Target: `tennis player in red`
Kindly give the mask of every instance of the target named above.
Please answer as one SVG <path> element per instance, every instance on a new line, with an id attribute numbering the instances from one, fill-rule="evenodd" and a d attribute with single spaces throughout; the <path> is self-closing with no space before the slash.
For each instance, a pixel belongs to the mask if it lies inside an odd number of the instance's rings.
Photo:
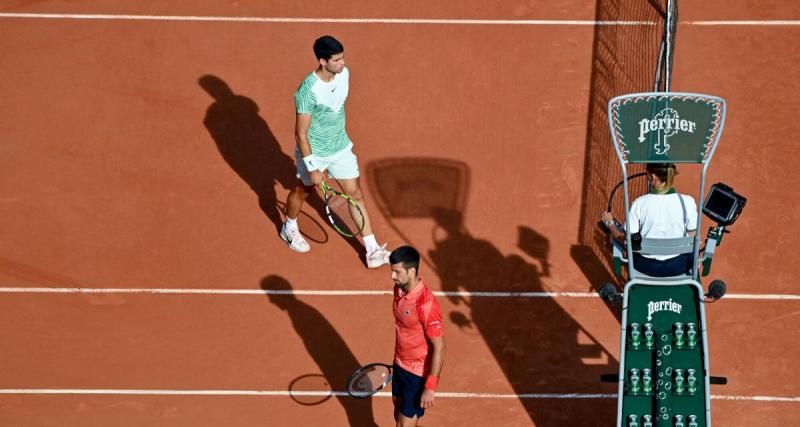
<path id="1" fill-rule="evenodd" d="M 397 427 L 415 427 L 419 418 L 423 416 L 426 409 L 433 407 L 436 387 L 443 364 L 445 352 L 444 334 L 439 303 L 431 291 L 418 275 L 420 256 L 416 250 L 409 246 L 401 246 L 393 251 L 389 257 L 394 285 L 393 311 L 395 318 L 396 341 L 392 385 L 392 393 Z"/>

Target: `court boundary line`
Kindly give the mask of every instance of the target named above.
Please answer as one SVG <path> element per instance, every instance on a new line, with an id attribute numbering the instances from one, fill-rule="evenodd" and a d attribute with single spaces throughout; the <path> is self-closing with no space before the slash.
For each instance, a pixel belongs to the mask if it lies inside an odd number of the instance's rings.
<path id="1" fill-rule="evenodd" d="M 331 23 L 354 24 L 412 24 L 443 25 L 551 25 L 574 26 L 653 26 L 657 24 L 652 21 L 608 21 L 586 20 L 547 20 L 541 19 L 533 20 L 487 19 L 444 19 L 422 18 L 319 18 L 297 17 L 258 17 L 175 15 L 100 14 L 42 13 L 7 13 L 0 13 L 0 18 L 31 19 L 97 20 L 161 21 L 231 22 L 268 23 Z"/>
<path id="2" fill-rule="evenodd" d="M 679 22 L 679 24 L 698 26 L 796 26 L 800 25 L 800 20 L 717 20 L 699 20 L 697 21 L 693 21 Z"/>
<path id="3" fill-rule="evenodd" d="M 259 295 L 332 296 L 390 296 L 394 293 L 389 290 L 374 291 L 370 290 L 274 290 L 252 289 L 203 289 L 169 288 L 87 288 L 62 287 L 0 287 L 0 293 L 28 293 L 35 294 L 50 293 L 73 294 L 181 294 L 196 295 Z M 596 292 L 508 292 L 498 291 L 494 292 L 450 291 L 433 291 L 434 295 L 445 297 L 498 298 L 600 298 Z M 800 295 L 786 294 L 726 294 L 724 299 L 755 300 L 800 300 Z"/>
<path id="4" fill-rule="evenodd" d="M 529 20 L 513 19 L 457 19 L 413 18 L 320 18 L 298 17 L 271 17 L 172 15 L 63 13 L 1 12 L 0 19 L 52 19 L 75 20 L 117 20 L 140 21 L 178 21 L 201 22 L 239 22 L 262 23 L 331 23 L 354 24 L 401 24 L 424 25 L 491 25 L 546 26 L 550 25 L 561 26 L 653 26 L 657 24 L 653 21 L 619 21 L 536 19 Z M 679 25 L 702 26 L 800 26 L 800 20 L 699 20 L 679 22 Z"/>
<path id="5" fill-rule="evenodd" d="M 189 395 L 200 396 L 342 396 L 348 396 L 345 391 L 295 391 L 273 390 L 190 390 L 126 389 L 0 389 L 0 395 L 102 395 L 138 395 L 161 396 Z M 437 391 L 436 396 L 444 398 L 501 399 L 614 399 L 619 396 L 615 393 L 611 394 L 593 393 L 510 393 L 449 392 Z M 784 396 L 755 396 L 733 395 L 711 395 L 711 400 L 750 401 L 788 402 L 800 402 L 800 397 Z M 383 397 L 391 397 L 391 392 L 379 392 L 374 396 Z"/>

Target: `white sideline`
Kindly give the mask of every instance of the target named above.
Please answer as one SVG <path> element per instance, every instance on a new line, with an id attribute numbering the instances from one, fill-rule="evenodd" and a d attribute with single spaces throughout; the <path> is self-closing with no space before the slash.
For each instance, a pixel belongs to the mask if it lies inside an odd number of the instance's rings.
<path id="1" fill-rule="evenodd" d="M 13 19 L 51 19 L 74 20 L 117 20 L 140 21 L 178 21 L 223 22 L 278 23 L 330 23 L 353 24 L 417 24 L 440 25 L 528 25 L 595 26 L 651 26 L 656 24 L 652 21 L 608 21 L 586 20 L 553 20 L 479 19 L 437 19 L 415 18 L 316 18 L 294 17 L 256 17 L 171 15 L 102 14 L 39 13 L 17 13 L 8 12 L 0 14 L 0 18 Z M 678 22 L 682 25 L 699 26 L 799 26 L 800 20 L 699 20 Z"/>
<path id="2" fill-rule="evenodd" d="M 0 389 L 0 394 L 78 394 L 85 395 L 89 394 L 108 395 L 188 395 L 219 396 L 348 396 L 346 391 L 296 391 L 274 390 L 142 390 L 120 389 Z M 437 397 L 461 398 L 532 399 L 583 399 L 616 398 L 616 394 L 592 394 L 570 393 L 561 394 L 547 393 L 536 394 L 532 393 L 518 394 L 482 393 L 436 392 Z M 379 397 L 391 397 L 391 392 L 380 392 L 373 395 Z"/>
<path id="3" fill-rule="evenodd" d="M 129 20 L 152 21 L 190 21 L 213 22 L 287 23 L 331 23 L 354 24 L 423 24 L 446 25 L 551 25 L 594 26 L 598 25 L 613 26 L 650 26 L 656 24 L 651 21 L 607 21 L 585 20 L 519 20 L 497 19 L 435 19 L 413 18 L 315 18 L 293 17 L 258 17 L 166 15 L 94 14 L 29 13 L 0 13 L 0 18 L 56 19 L 89 20 Z"/>
<path id="4" fill-rule="evenodd" d="M 271 290 L 249 289 L 190 289 L 168 288 L 78 288 L 54 287 L 0 287 L 0 293 L 72 293 L 95 294 L 185 294 L 208 295 L 296 295 L 313 296 L 391 296 L 392 292 L 388 290 L 375 291 L 369 290 Z M 436 296 L 450 297 L 493 298 L 600 298 L 596 292 L 481 292 L 459 291 L 433 291 Z M 724 299 L 759 300 L 800 300 L 800 295 L 786 294 L 726 294 Z"/>
<path id="5" fill-rule="evenodd" d="M 251 295 L 295 295 L 318 296 L 392 296 L 391 290 L 271 290 L 247 289 L 206 289 L 148 288 L 71 288 L 49 287 L 0 287 L 0 293 L 87 293 L 92 294 L 99 293 L 132 294 L 196 294 Z M 592 298 L 597 297 L 597 293 L 587 292 L 471 292 L 467 291 L 453 292 L 434 291 L 434 295 L 449 297 L 483 297 L 506 298 L 552 298 L 559 297 Z"/>
<path id="6" fill-rule="evenodd" d="M 138 395 L 161 396 L 187 395 L 218 396 L 347 396 L 347 392 L 339 391 L 296 391 L 274 390 L 174 390 L 108 389 L 0 389 L 0 395 L 6 394 L 29 395 L 62 395 L 66 394 L 87 395 Z M 477 393 L 455 392 L 436 392 L 437 397 L 452 398 L 483 399 L 616 399 L 617 394 L 559 393 Z M 712 400 L 755 401 L 786 402 L 800 402 L 800 397 L 767 396 L 710 395 Z M 374 395 L 380 397 L 391 397 L 391 392 L 381 392 Z"/>
<path id="7" fill-rule="evenodd" d="M 698 26 L 796 26 L 800 25 L 800 20 L 722 20 L 718 21 L 693 21 L 679 22 L 679 24 Z"/>

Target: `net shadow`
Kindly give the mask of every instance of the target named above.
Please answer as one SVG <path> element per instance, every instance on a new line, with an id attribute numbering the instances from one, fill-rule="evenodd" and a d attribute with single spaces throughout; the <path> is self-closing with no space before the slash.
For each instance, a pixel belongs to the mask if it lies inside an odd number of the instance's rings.
<path id="1" fill-rule="evenodd" d="M 622 179 L 621 169 L 615 153 L 610 133 L 607 114 L 608 100 L 621 94 L 658 90 L 663 83 L 664 68 L 659 66 L 659 59 L 662 55 L 661 46 L 664 32 L 665 0 L 597 0 L 595 20 L 600 21 L 632 21 L 644 23 L 635 25 L 597 25 L 594 32 L 591 83 L 587 123 L 581 209 L 578 237 L 579 244 L 571 250 L 572 257 L 595 289 L 605 282 L 612 281 L 611 254 L 607 236 L 595 225 L 601 213 L 606 210 L 611 188 Z M 621 222 L 625 218 L 623 200 L 620 194 L 615 199 L 611 211 Z M 631 183 L 631 199 L 647 190 L 645 179 Z M 630 174 L 643 171 L 644 165 L 633 165 L 629 170 Z"/>

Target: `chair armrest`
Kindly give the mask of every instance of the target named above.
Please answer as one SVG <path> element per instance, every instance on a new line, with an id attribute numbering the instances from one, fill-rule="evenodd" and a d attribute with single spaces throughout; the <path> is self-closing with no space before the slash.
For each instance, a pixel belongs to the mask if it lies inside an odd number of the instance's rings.
<path id="1" fill-rule="evenodd" d="M 625 252 L 624 247 L 622 244 L 612 237 L 610 237 L 612 248 L 612 266 L 614 273 L 617 277 L 623 277 L 622 270 L 623 265 L 627 264 L 628 260 L 625 257 Z"/>

